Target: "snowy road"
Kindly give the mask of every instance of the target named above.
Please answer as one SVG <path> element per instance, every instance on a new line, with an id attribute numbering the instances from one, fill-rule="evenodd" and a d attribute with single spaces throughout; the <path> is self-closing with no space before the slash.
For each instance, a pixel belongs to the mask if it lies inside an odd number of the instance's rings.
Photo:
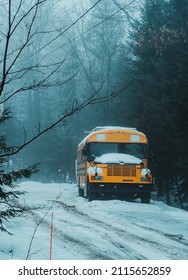
<path id="1" fill-rule="evenodd" d="M 51 217 L 53 211 L 53 259 L 97 259 L 114 260 L 165 259 L 167 260 L 188 259 L 188 212 L 168 206 L 160 202 L 151 201 L 151 205 L 141 204 L 139 200 L 132 202 L 113 200 L 101 200 L 89 202 L 85 198 L 78 197 L 76 186 L 67 184 L 43 184 L 31 182 L 23 183 L 21 188 L 28 192 L 19 202 L 31 205 L 42 206 L 42 209 L 33 211 L 24 217 L 12 220 L 10 230 L 14 231 L 15 236 L 7 237 L 7 242 L 1 250 L 0 255 L 1 260 L 10 258 L 10 254 L 6 248 L 6 244 L 11 242 L 13 250 L 12 259 L 24 259 L 27 254 L 29 245 L 37 222 L 39 222 L 51 205 L 51 208 L 38 228 L 33 240 L 32 246 L 29 255 L 29 259 L 49 259 L 49 242 Z"/>
<path id="2" fill-rule="evenodd" d="M 60 227 L 64 229 L 62 233 L 65 240 L 76 244 L 77 250 L 79 244 L 79 250 L 89 252 L 86 259 L 152 259 L 159 258 L 163 258 L 184 259 L 188 254 L 187 240 L 186 242 L 181 234 L 165 233 L 159 230 L 153 229 L 149 227 L 138 225 L 130 221 L 124 221 L 124 223 L 116 221 L 116 217 L 113 219 L 107 218 L 100 213 L 95 217 L 78 209 L 74 204 L 74 206 L 66 204 L 61 201 L 57 201 L 58 205 L 62 207 L 62 218 L 58 218 L 58 228 L 55 228 L 55 232 L 59 232 Z M 101 203 L 105 203 L 108 209 L 109 206 L 109 201 L 108 202 L 100 201 L 95 203 L 97 207 Z"/>

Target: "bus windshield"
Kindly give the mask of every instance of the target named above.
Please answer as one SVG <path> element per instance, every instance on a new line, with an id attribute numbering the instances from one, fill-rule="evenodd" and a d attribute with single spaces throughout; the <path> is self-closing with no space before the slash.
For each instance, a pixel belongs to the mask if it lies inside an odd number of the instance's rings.
<path id="1" fill-rule="evenodd" d="M 98 143 L 92 143 L 92 141 L 89 145 L 89 154 L 95 157 L 98 157 L 105 154 L 110 153 L 120 153 L 132 155 L 140 159 L 146 159 L 147 157 L 147 146 L 146 144 L 138 143 L 110 143 L 104 142 L 106 143 L 102 143 L 96 142 Z"/>

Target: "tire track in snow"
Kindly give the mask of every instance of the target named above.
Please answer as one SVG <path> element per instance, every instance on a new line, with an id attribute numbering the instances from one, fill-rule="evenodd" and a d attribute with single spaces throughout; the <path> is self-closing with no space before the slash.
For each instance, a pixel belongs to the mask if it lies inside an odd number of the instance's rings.
<path id="1" fill-rule="evenodd" d="M 65 215 L 65 220 L 56 217 L 57 223 L 62 222 L 61 228 L 54 225 L 54 237 L 59 239 L 63 238 L 63 242 L 70 242 L 76 251 L 78 247 L 82 253 L 84 249 L 88 257 L 87 259 L 113 260 L 114 259 L 147 259 L 142 255 L 134 250 L 126 244 L 122 245 L 123 239 L 120 243 L 116 241 L 119 237 L 111 231 L 110 227 L 101 227 L 101 222 L 97 220 L 92 221 L 88 218 L 86 214 L 82 213 L 75 212 L 74 205 L 73 207 L 62 202 L 60 203 L 63 207 L 66 212 L 68 210 L 74 216 L 77 221 L 78 215 L 81 216 L 80 225 L 67 221 L 67 215 Z M 50 228 L 50 219 L 45 217 L 40 225 Z M 36 220 L 40 221 L 44 217 L 38 213 L 31 211 Z M 74 236 L 75 227 L 80 226 L 80 232 L 80 236 Z M 95 240 L 100 241 L 96 244 L 92 239 L 88 238 L 92 231 L 95 236 Z M 85 231 L 84 237 L 81 236 L 81 232 Z M 66 225 L 68 223 L 68 230 L 67 232 Z M 76 232 L 79 230 L 77 228 Z"/>
<path id="2" fill-rule="evenodd" d="M 77 209 L 75 205 L 71 205 L 67 204 L 62 201 L 53 201 L 62 206 L 66 211 L 80 217 L 92 225 L 98 226 L 98 230 L 103 228 L 105 232 L 109 233 L 104 237 L 121 252 L 119 258 L 136 259 L 147 259 L 146 254 L 141 254 L 142 250 L 147 250 L 151 251 L 151 248 L 157 252 L 157 254 L 162 254 L 162 256 L 171 259 L 173 255 L 173 259 L 187 259 L 188 254 L 188 250 L 187 243 L 179 238 L 175 235 L 167 234 L 159 230 L 158 230 L 133 223 L 126 224 L 135 227 L 135 232 L 138 232 L 138 228 L 143 231 L 143 237 L 138 234 L 134 234 L 127 229 L 125 230 L 124 228 L 115 226 L 108 223 L 92 217 L 85 213 Z M 174 245 L 172 245 L 171 241 L 168 247 L 168 242 L 163 242 L 169 239 L 174 241 Z M 155 256 L 155 252 L 152 252 L 153 256 Z M 95 227 L 91 227 L 92 231 Z M 161 243 L 157 240 L 161 239 Z M 137 246 L 138 250 L 134 248 Z"/>
<path id="3" fill-rule="evenodd" d="M 177 242 L 188 247 L 188 241 L 184 239 L 183 235 L 179 234 L 175 234 L 167 233 L 163 232 L 163 231 L 148 227 L 142 225 L 138 225 L 138 224 L 132 222 L 131 224 L 139 228 L 140 228 L 154 232 L 166 237 L 167 238 L 168 238 Z"/>
<path id="4" fill-rule="evenodd" d="M 65 231 L 60 228 L 56 226 L 53 226 L 54 234 L 53 233 L 54 238 L 58 239 L 59 240 L 61 239 L 63 243 L 67 245 L 67 247 L 72 248 L 78 255 L 78 250 L 80 251 L 82 255 L 86 255 L 87 257 L 87 259 L 99 259 L 99 260 L 103 259 L 107 260 L 111 260 L 112 258 L 109 257 L 108 252 L 101 253 L 98 249 L 93 248 L 93 244 L 91 243 L 88 244 L 88 243 L 77 238 L 72 235 L 72 233 L 65 233 Z M 41 221 L 41 219 L 43 219 L 41 223 L 42 226 L 49 229 L 50 227 L 50 219 L 47 219 L 45 216 L 44 220 L 42 215 L 40 215 L 34 211 L 30 211 L 32 214 L 32 219 L 34 215 L 35 221 Z"/>
<path id="5" fill-rule="evenodd" d="M 134 250 L 129 246 L 123 242 L 123 237 L 119 238 L 119 233 L 112 231 L 110 227 L 100 221 L 91 219 L 83 213 L 79 213 L 71 208 L 69 215 L 74 216 L 75 221 L 72 222 L 72 218 L 68 221 L 66 221 L 62 218 L 56 218 L 58 222 L 62 222 L 62 224 L 68 224 L 70 234 L 73 239 L 74 230 L 78 233 L 80 230 L 80 235 L 76 238 L 79 242 L 83 242 L 86 246 L 92 247 L 92 251 L 94 248 L 98 256 L 104 256 L 100 259 L 110 260 L 115 259 L 147 259 L 143 255 Z M 95 259 L 95 255 L 91 254 L 91 259 Z M 120 243 L 117 239 L 121 239 Z M 69 209 L 67 207 L 66 211 Z M 94 239 L 91 238 L 94 236 Z M 63 207 L 64 209 L 64 204 Z M 81 215 L 81 220 L 80 218 Z M 65 226 L 64 229 L 65 231 Z"/>

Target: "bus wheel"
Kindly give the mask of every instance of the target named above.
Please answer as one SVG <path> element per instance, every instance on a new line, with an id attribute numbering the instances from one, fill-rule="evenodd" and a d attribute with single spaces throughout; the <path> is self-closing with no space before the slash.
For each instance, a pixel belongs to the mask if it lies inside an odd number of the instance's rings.
<path id="1" fill-rule="evenodd" d="M 88 201 L 92 201 L 95 200 L 96 196 L 94 192 L 91 192 L 89 189 L 88 191 Z"/>
<path id="2" fill-rule="evenodd" d="M 150 202 L 151 194 L 149 193 L 142 193 L 141 196 L 141 203 L 144 203 L 149 204 Z"/>
<path id="3" fill-rule="evenodd" d="M 88 201 L 92 201 L 95 200 L 96 196 L 96 194 L 90 190 L 89 185 L 88 183 L 87 188 L 87 195 Z"/>
<path id="4" fill-rule="evenodd" d="M 80 197 L 84 197 L 84 191 L 81 187 L 80 189 L 80 184 L 78 187 L 78 194 Z"/>

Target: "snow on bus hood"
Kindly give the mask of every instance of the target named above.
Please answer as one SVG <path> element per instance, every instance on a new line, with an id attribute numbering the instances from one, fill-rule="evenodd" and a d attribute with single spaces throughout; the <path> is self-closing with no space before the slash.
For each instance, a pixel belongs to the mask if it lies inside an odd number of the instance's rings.
<path id="1" fill-rule="evenodd" d="M 142 160 L 134 156 L 128 154 L 118 153 L 108 153 L 106 154 L 105 154 L 95 158 L 94 162 L 97 163 L 112 163 L 129 164 L 141 164 L 142 162 Z"/>

